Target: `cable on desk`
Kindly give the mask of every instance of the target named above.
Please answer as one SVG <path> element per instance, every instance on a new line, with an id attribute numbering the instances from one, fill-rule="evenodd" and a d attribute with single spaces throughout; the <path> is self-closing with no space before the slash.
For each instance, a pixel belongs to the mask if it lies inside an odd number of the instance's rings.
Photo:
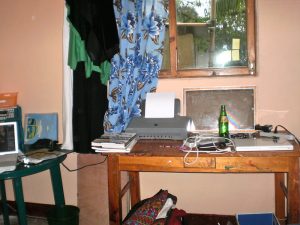
<path id="1" fill-rule="evenodd" d="M 282 128 L 283 129 L 291 135 L 293 136 L 296 141 L 297 144 L 300 145 L 300 140 L 291 132 L 286 128 L 284 126 L 280 125 L 276 125 L 275 130 L 274 128 L 274 133 L 278 133 L 277 129 L 278 131 L 278 127 Z"/>
<path id="2" fill-rule="evenodd" d="M 184 164 L 187 165 L 191 165 L 197 162 L 197 161 L 199 157 L 199 153 L 213 154 L 217 154 L 235 152 L 235 145 L 233 141 L 229 138 L 222 138 L 227 142 L 225 146 L 227 148 L 220 148 L 218 145 L 219 137 L 213 136 L 198 135 L 200 134 L 192 136 L 191 136 L 184 140 L 183 144 L 181 145 L 180 150 L 186 153 L 184 157 Z M 207 140 L 211 142 L 212 146 L 206 147 L 198 147 L 198 143 L 199 145 L 203 140 Z M 192 161 L 188 161 L 188 156 L 192 153 L 196 153 L 196 158 Z"/>
<path id="3" fill-rule="evenodd" d="M 65 169 L 66 169 L 70 172 L 74 172 L 85 168 L 88 167 L 94 166 L 102 164 L 106 161 L 108 156 L 105 156 L 105 159 L 99 162 L 91 164 L 85 165 L 76 169 L 69 169 L 63 162 L 61 163 Z"/>

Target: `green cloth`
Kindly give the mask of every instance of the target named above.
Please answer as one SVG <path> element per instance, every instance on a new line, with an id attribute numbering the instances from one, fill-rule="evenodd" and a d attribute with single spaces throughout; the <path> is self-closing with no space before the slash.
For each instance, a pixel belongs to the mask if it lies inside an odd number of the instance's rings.
<path id="1" fill-rule="evenodd" d="M 94 65 L 87 53 L 84 42 L 81 38 L 78 32 L 73 25 L 72 25 L 69 20 L 70 30 L 69 46 L 68 61 L 68 65 L 72 68 L 70 69 L 75 70 L 78 62 L 84 62 L 85 66 L 85 70 L 86 78 L 90 78 L 92 71 L 99 72 L 100 74 L 101 83 L 106 86 L 110 75 L 110 62 L 106 61 L 102 62 L 100 66 Z"/>

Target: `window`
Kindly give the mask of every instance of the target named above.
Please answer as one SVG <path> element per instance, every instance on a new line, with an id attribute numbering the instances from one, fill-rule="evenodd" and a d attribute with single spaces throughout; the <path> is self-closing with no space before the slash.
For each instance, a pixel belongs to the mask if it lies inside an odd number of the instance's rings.
<path id="1" fill-rule="evenodd" d="M 255 72 L 255 32 L 254 17 L 255 13 L 254 0 L 169 0 L 169 21 L 167 21 L 163 64 L 160 74 L 160 78 L 174 78 L 231 75 L 253 75 Z"/>

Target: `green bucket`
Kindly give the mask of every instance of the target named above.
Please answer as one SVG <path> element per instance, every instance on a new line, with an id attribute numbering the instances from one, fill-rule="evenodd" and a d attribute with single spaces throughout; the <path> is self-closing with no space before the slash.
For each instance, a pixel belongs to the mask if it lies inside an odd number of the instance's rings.
<path id="1" fill-rule="evenodd" d="M 48 212 L 47 216 L 48 224 L 51 225 L 79 225 L 79 211 L 80 211 L 78 207 L 70 205 L 65 205 L 63 206 L 59 206 L 61 207 L 56 206 Z"/>

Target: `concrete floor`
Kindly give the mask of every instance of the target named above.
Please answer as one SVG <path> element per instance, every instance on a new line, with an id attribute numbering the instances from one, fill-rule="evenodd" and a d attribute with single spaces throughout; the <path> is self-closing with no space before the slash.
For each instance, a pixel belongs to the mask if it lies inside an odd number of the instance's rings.
<path id="1" fill-rule="evenodd" d="M 28 225 L 48 225 L 47 219 L 46 218 L 32 217 L 27 217 L 27 219 Z M 17 216 L 10 216 L 10 225 L 19 225 L 18 221 Z M 0 217 L 0 225 L 4 225 L 3 218 L 1 214 Z"/>

